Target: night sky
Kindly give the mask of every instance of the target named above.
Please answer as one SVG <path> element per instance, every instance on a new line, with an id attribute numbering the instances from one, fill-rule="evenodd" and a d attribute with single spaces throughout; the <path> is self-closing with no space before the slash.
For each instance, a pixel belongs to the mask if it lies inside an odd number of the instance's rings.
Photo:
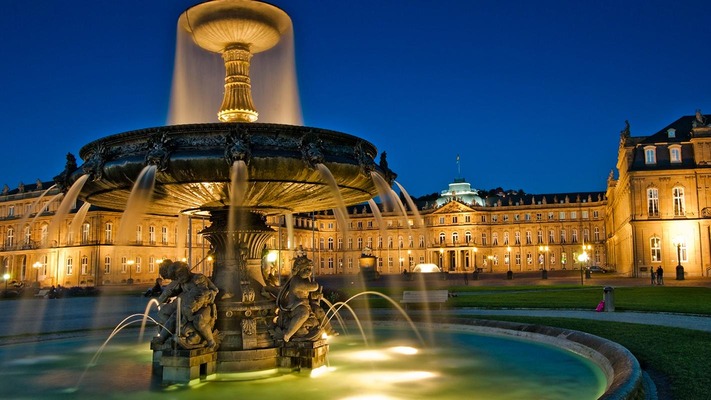
<path id="1" fill-rule="evenodd" d="M 605 190 L 606 177 L 615 166 L 620 132 L 629 119 L 633 136 L 651 135 L 683 115 L 693 115 L 696 109 L 711 113 L 711 29 L 711 1 L 543 1 L 305 0 L 273 0 L 294 20 L 298 81 L 305 125 L 331 129 L 362 137 L 388 153 L 389 166 L 398 173 L 398 180 L 414 197 L 441 191 L 460 173 L 475 188 L 523 189 L 530 194 Z M 165 124 L 169 102 L 177 17 L 196 0 L 162 0 L 78 1 L 36 0 L 3 2 L 0 74 L 0 130 L 3 140 L 0 186 L 49 180 L 63 169 L 66 152 L 76 153 L 86 143 L 111 134 Z"/>

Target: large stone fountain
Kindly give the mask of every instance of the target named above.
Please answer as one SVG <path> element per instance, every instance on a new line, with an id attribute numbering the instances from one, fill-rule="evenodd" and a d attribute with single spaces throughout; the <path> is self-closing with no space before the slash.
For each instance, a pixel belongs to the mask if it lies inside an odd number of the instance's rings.
<path id="1" fill-rule="evenodd" d="M 381 158 L 381 166 L 375 163 L 376 149 L 371 143 L 347 134 L 310 127 L 256 123 L 258 113 L 252 101 L 249 71 L 252 54 L 270 49 L 292 23 L 287 14 L 273 5 L 247 0 L 214 0 L 194 6 L 180 15 L 179 24 L 192 35 L 194 42 L 205 50 L 222 54 L 226 71 L 224 97 L 218 118 L 222 123 L 164 126 L 116 134 L 89 143 L 79 151 L 84 164 L 78 167 L 70 165 L 58 180 L 66 187 L 83 175 L 89 175 L 79 197 L 92 204 L 109 209 L 124 211 L 136 179 L 147 167 L 154 170 L 155 190 L 145 212 L 163 215 L 194 213 L 209 215 L 211 224 L 204 232 L 214 254 L 214 283 L 219 290 L 213 308 L 201 308 L 209 321 L 214 312 L 214 341 L 198 335 L 196 340 L 162 340 L 153 344 L 155 365 L 161 365 L 165 381 L 188 381 L 212 372 L 252 371 L 279 368 L 314 368 L 323 364 L 328 347 L 321 335 L 325 325 L 304 323 L 289 332 L 288 299 L 297 293 L 296 286 L 313 285 L 310 275 L 310 261 L 303 253 L 296 256 L 295 275 L 283 286 L 261 273 L 265 264 L 263 249 L 274 231 L 265 224 L 265 216 L 332 209 L 343 203 L 350 205 L 369 200 L 377 194 L 371 174 L 378 173 L 390 183 L 394 176 Z M 160 270 L 177 282 L 192 279 L 178 267 L 166 265 Z M 326 167 L 333 174 L 341 200 L 331 190 L 318 169 Z M 312 310 L 311 320 L 319 320 L 318 311 Z M 243 179 L 243 185 L 234 185 L 235 179 Z M 308 290 L 312 294 L 319 291 L 311 286 Z M 194 287 L 208 284 L 200 280 Z"/>

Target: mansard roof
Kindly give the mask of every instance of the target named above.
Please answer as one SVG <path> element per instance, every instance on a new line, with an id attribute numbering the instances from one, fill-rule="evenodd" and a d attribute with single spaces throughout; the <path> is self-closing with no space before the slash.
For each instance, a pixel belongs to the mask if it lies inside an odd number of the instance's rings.
<path id="1" fill-rule="evenodd" d="M 697 118 L 695 115 L 688 115 L 680 118 L 665 127 L 659 131 L 649 136 L 643 138 L 638 144 L 676 143 L 688 142 L 692 136 L 692 129 L 695 125 Z M 676 134 L 671 139 L 668 134 L 669 129 L 674 129 Z M 711 122 L 711 113 L 703 116 L 707 122 Z"/>

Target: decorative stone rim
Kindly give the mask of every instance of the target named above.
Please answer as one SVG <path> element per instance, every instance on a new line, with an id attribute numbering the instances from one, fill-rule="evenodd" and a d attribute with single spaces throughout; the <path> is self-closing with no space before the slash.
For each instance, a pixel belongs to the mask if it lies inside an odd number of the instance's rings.
<path id="1" fill-rule="evenodd" d="M 598 336 L 579 331 L 541 325 L 466 318 L 444 318 L 436 319 L 426 322 L 419 318 L 413 318 L 417 326 L 424 327 L 465 331 L 477 333 L 516 337 L 548 344 L 565 349 L 586 358 L 596 364 L 607 378 L 607 389 L 598 399 L 610 400 L 635 399 L 644 398 L 644 392 L 642 371 L 638 361 L 630 351 L 623 346 L 617 343 Z M 374 326 L 401 326 L 404 321 L 390 321 L 383 320 L 387 316 L 375 316 Z"/>

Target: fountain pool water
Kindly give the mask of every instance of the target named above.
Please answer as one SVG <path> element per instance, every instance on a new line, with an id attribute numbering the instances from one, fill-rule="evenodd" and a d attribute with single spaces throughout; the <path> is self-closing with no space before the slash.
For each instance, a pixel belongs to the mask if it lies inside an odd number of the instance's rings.
<path id="1" fill-rule="evenodd" d="M 332 339 L 329 366 L 310 373 L 277 375 L 262 372 L 264 379 L 256 379 L 250 374 L 218 374 L 215 381 L 193 385 L 161 386 L 151 374 L 151 352 L 145 343 L 137 343 L 135 330 L 122 332 L 106 347 L 95 366 L 89 369 L 78 388 L 74 388 L 89 361 L 105 339 L 105 335 L 46 341 L 32 344 L 33 352 L 27 352 L 28 344 L 4 346 L 6 356 L 0 369 L 3 381 L 14 384 L 0 386 L 0 398 L 122 398 L 143 399 L 168 398 L 172 399 L 201 398 L 284 398 L 296 393 L 302 393 L 312 399 L 391 399 L 418 398 L 459 399 L 463 397 L 493 399 L 596 399 L 605 391 L 606 381 L 601 369 L 587 359 L 553 346 L 509 337 L 477 334 L 451 327 L 438 333 L 438 347 L 420 347 L 415 336 L 404 331 L 387 328 L 376 328 L 374 340 L 367 349 L 359 337 L 345 335 Z"/>

